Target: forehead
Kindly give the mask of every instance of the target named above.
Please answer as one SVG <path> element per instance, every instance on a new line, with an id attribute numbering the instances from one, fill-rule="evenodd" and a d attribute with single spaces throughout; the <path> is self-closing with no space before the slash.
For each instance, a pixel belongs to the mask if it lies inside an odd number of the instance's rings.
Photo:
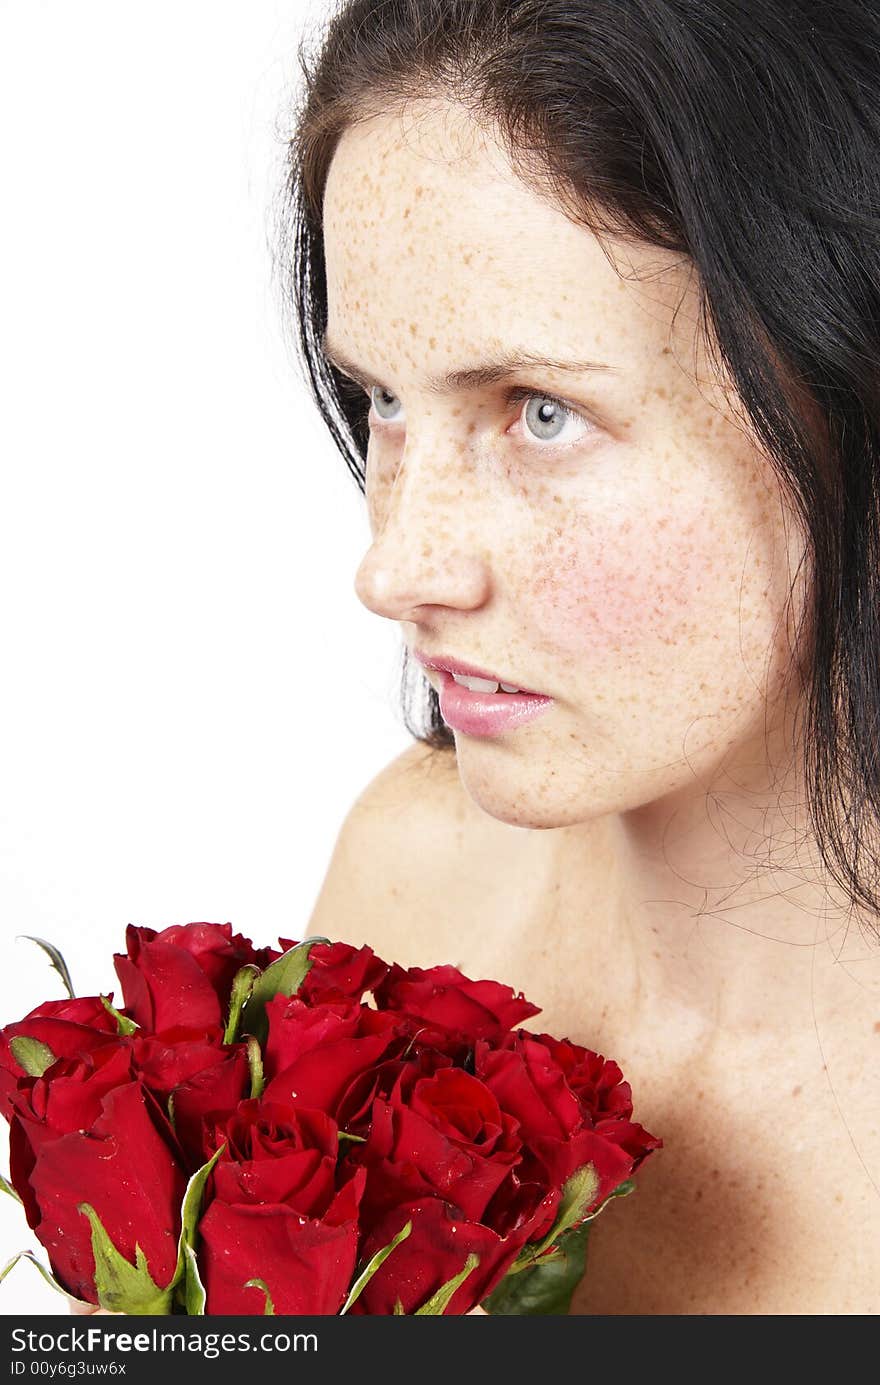
<path id="1" fill-rule="evenodd" d="M 328 336 L 357 354 L 360 365 L 402 370 L 440 368 L 467 348 L 518 345 L 578 357 L 585 354 L 619 368 L 676 347 L 686 366 L 693 355 L 696 299 L 690 262 L 654 247 L 599 239 L 590 229 L 571 220 L 547 193 L 517 177 L 500 142 L 461 107 L 446 103 L 422 103 L 403 112 L 383 113 L 348 128 L 341 137 L 329 170 L 323 209 L 328 299 Z"/>

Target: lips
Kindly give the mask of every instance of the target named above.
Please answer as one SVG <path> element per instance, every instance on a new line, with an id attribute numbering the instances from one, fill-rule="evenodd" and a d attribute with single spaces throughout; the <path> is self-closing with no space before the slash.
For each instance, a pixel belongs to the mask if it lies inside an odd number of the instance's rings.
<path id="1" fill-rule="evenodd" d="M 448 670 L 439 670 L 441 679 L 439 698 L 440 712 L 445 722 L 454 730 L 476 737 L 494 737 L 514 730 L 550 709 L 555 699 L 545 695 L 520 692 L 511 694 L 502 692 L 492 693 L 472 691 L 456 683 Z"/>
<path id="2" fill-rule="evenodd" d="M 490 671 L 464 660 L 441 654 L 432 656 L 418 649 L 412 649 L 412 653 L 415 659 L 426 668 L 458 675 L 486 679 L 516 687 L 521 693 L 533 696 L 547 696 L 536 690 L 532 690 L 523 686 L 516 677 Z M 499 696 L 513 696 L 517 694 L 500 693 Z"/>

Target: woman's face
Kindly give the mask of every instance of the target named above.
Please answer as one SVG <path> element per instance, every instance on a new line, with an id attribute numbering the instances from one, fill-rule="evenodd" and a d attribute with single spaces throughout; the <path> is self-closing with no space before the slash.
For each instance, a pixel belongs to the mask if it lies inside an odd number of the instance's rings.
<path id="1" fill-rule="evenodd" d="M 500 146 L 455 105 L 423 104 L 416 119 L 384 113 L 346 131 L 332 161 L 324 204 L 328 299 L 327 354 L 350 362 L 372 386 L 366 490 L 372 541 L 356 572 L 356 593 L 371 611 L 400 623 L 408 646 L 467 661 L 556 700 L 541 716 L 495 737 L 456 733 L 458 768 L 470 796 L 494 817 L 523 826 L 555 827 L 633 809 L 700 783 L 724 762 L 738 782 L 754 771 L 751 738 L 764 736 L 765 702 L 783 689 L 790 655 L 784 606 L 803 548 L 769 465 L 701 351 L 691 266 L 669 252 L 605 240 L 613 265 L 595 236 L 517 178 Z M 432 380 L 516 352 L 556 363 L 517 368 L 503 378 L 432 388 Z"/>

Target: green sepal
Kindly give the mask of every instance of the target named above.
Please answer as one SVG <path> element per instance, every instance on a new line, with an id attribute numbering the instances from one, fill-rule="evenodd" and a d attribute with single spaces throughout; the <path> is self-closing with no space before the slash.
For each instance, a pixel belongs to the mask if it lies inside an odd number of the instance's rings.
<path id="1" fill-rule="evenodd" d="M 82 1203 L 77 1210 L 87 1216 L 91 1226 L 91 1242 L 95 1265 L 95 1286 L 100 1306 L 112 1312 L 119 1312 L 131 1315 L 165 1315 L 171 1313 L 172 1287 L 161 1288 L 152 1281 L 144 1252 L 138 1244 L 135 1248 L 136 1262 L 133 1266 L 112 1243 L 95 1210 L 90 1204 Z"/>
<path id="2" fill-rule="evenodd" d="M 309 937 L 289 949 L 267 967 L 255 980 L 243 1012 L 243 1020 L 245 1031 L 264 1043 L 269 1029 L 265 1011 L 266 1004 L 277 995 L 291 996 L 295 994 L 313 964 L 309 957 L 310 948 L 317 942 L 330 942 L 324 937 Z"/>
<path id="3" fill-rule="evenodd" d="M 50 1047 L 38 1039 L 24 1035 L 16 1035 L 10 1041 L 10 1050 L 14 1059 L 24 1070 L 28 1076 L 39 1077 L 57 1060 Z"/>
<path id="4" fill-rule="evenodd" d="M 525 1270 L 556 1243 L 568 1229 L 585 1220 L 586 1209 L 593 1200 L 599 1185 L 599 1178 L 594 1166 L 589 1162 L 570 1175 L 563 1186 L 562 1193 L 555 1223 L 543 1240 L 533 1246 L 525 1245 L 507 1274 L 516 1274 Z"/>
<path id="5" fill-rule="evenodd" d="M 184 1269 L 182 1301 L 187 1315 L 194 1316 L 201 1316 L 205 1314 L 206 1292 L 201 1279 L 195 1250 L 192 1245 L 186 1244 L 184 1248 L 185 1263 Z"/>
<path id="6" fill-rule="evenodd" d="M 247 1053 L 250 1072 L 250 1093 L 251 1099 L 259 1098 L 262 1094 L 265 1084 L 264 1073 L 260 1043 L 252 1034 L 247 1037 Z"/>
<path id="7" fill-rule="evenodd" d="M 346 1131 L 338 1130 L 338 1141 L 341 1142 L 345 1140 L 353 1142 L 366 1143 L 366 1138 Z"/>
<path id="8" fill-rule="evenodd" d="M 50 959 L 52 967 L 58 972 L 70 998 L 75 998 L 75 994 L 70 973 L 64 958 L 58 949 L 52 944 L 42 938 L 30 935 L 18 935 L 23 938 L 34 942 L 46 952 Z"/>
<path id="9" fill-rule="evenodd" d="M 205 1164 L 200 1167 L 189 1179 L 181 1204 L 181 1227 L 178 1246 L 178 1259 L 174 1277 L 169 1288 L 175 1289 L 177 1298 L 182 1299 L 188 1315 L 204 1315 L 205 1291 L 200 1277 L 195 1250 L 202 1202 L 207 1181 L 216 1163 L 226 1148 L 225 1142 Z"/>
<path id="10" fill-rule="evenodd" d="M 460 1272 L 442 1286 L 419 1308 L 415 1311 L 415 1315 L 443 1315 L 452 1296 L 464 1281 L 479 1264 L 480 1258 L 476 1253 L 470 1253 L 467 1257 L 464 1267 Z"/>
<path id="11" fill-rule="evenodd" d="M 0 1190 L 15 1199 L 20 1204 L 22 1204 L 22 1199 L 9 1180 L 8 1180 L 0 1173 Z"/>
<path id="12" fill-rule="evenodd" d="M 255 1278 L 245 1282 L 244 1287 L 254 1287 L 259 1289 L 265 1294 L 265 1302 L 263 1311 L 263 1315 L 275 1315 L 274 1303 L 267 1285 L 263 1279 Z"/>
<path id="13" fill-rule="evenodd" d="M 412 1223 L 410 1219 L 386 1246 L 377 1251 L 359 1274 L 351 1288 L 339 1315 L 345 1315 L 360 1295 L 366 1285 L 388 1256 L 401 1242 L 409 1236 L 412 1230 Z"/>
<path id="14" fill-rule="evenodd" d="M 401 1299 L 398 1297 L 395 1303 L 393 1311 L 394 1315 L 405 1315 L 405 1311 Z"/>
<path id="15" fill-rule="evenodd" d="M 0 1284 L 20 1260 L 28 1260 L 33 1264 L 47 1283 L 56 1291 L 68 1299 L 89 1309 L 94 1309 L 95 1305 L 82 1300 L 77 1299 L 70 1295 L 54 1277 L 49 1269 L 38 1260 L 32 1251 L 25 1250 L 17 1253 L 0 1269 Z"/>
<path id="16" fill-rule="evenodd" d="M 236 974 L 232 981 L 227 1022 L 223 1038 L 223 1044 L 233 1044 L 237 1040 L 239 1025 L 243 1008 L 251 993 L 256 980 L 261 970 L 253 964 L 245 964 Z"/>
<path id="17" fill-rule="evenodd" d="M 108 995 L 101 994 L 99 998 L 105 1009 L 116 1021 L 118 1034 L 122 1036 L 129 1036 L 136 1032 L 139 1028 L 136 1022 L 123 1014 L 113 1006 Z"/>

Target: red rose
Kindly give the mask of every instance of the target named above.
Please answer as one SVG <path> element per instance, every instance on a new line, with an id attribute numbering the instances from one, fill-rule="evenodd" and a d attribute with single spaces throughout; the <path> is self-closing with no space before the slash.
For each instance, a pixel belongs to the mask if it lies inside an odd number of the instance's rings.
<path id="1" fill-rule="evenodd" d="M 529 1040 L 546 1046 L 555 1064 L 564 1074 L 567 1086 L 578 1098 L 582 1110 L 595 1120 L 605 1117 L 619 1117 L 627 1119 L 632 1115 L 631 1087 L 623 1078 L 622 1071 L 617 1063 L 566 1038 L 559 1040 L 546 1033 L 529 1033 Z"/>
<path id="2" fill-rule="evenodd" d="M 337 1124 L 321 1110 L 252 1099 L 242 1101 L 232 1116 L 214 1127 L 209 1143 L 212 1150 L 226 1146 L 213 1172 L 213 1196 L 226 1203 L 287 1203 L 304 1216 L 320 1217 L 327 1211 L 337 1191 L 335 1181 L 339 1145 Z"/>
<path id="3" fill-rule="evenodd" d="M 366 1174 L 361 1170 L 340 1189 L 335 1186 L 338 1139 L 336 1124 L 321 1110 L 245 1100 L 230 1121 L 214 1130 L 214 1144 L 226 1140 L 226 1148 L 212 1174 L 213 1196 L 200 1224 L 199 1260 L 209 1314 L 263 1314 L 266 1292 L 246 1283 L 257 1277 L 265 1283 L 276 1314 L 336 1314 L 344 1302 L 356 1264 L 358 1237 L 358 1209 Z"/>
<path id="4" fill-rule="evenodd" d="M 161 931 L 129 925 L 126 931 L 127 956 L 115 953 L 114 964 L 122 987 L 126 1010 L 140 1027 L 150 1032 L 161 1032 L 179 1025 L 193 1029 L 208 1029 L 225 1023 L 232 981 L 239 969 L 246 964 L 265 965 L 269 950 L 256 950 L 248 939 L 232 932 L 231 924 L 191 923 L 171 926 Z"/>
<path id="5" fill-rule="evenodd" d="M 10 1101 L 22 1080 L 27 1079 L 27 1073 L 12 1053 L 11 1042 L 16 1037 L 32 1038 L 47 1046 L 55 1059 L 78 1057 L 93 1050 L 107 1041 L 108 1036 L 115 1036 L 117 1029 L 116 1021 L 109 1015 L 98 996 L 47 1002 L 37 1007 L 22 1020 L 0 1029 L 0 1109 L 7 1120 L 11 1119 Z"/>
<path id="6" fill-rule="evenodd" d="M 353 1001 L 327 1002 L 310 1007 L 297 996 L 290 998 L 278 996 L 265 1006 L 270 1028 L 263 1062 L 267 1079 L 264 1095 L 266 1099 L 317 1107 L 334 1116 L 349 1087 L 358 1076 L 386 1057 L 393 1046 L 401 1047 L 405 1042 L 395 1018 Z"/>
<path id="7" fill-rule="evenodd" d="M 161 1289 L 168 1286 L 176 1270 L 180 1227 L 179 1211 L 186 1183 L 169 1143 L 170 1132 L 154 1099 L 137 1081 L 113 1087 L 101 1099 L 99 1116 L 90 1120 L 93 1108 L 91 1094 L 84 1094 L 82 1116 L 89 1125 L 38 1144 L 28 1182 L 38 1214 L 35 1233 L 47 1250 L 53 1271 L 64 1288 L 77 1298 L 97 1303 L 90 1222 L 77 1208 L 82 1202 L 92 1205 L 115 1248 L 133 1264 L 137 1245 L 143 1250 L 152 1279 Z M 71 1101 L 69 1119 L 75 1119 Z"/>
<path id="8" fill-rule="evenodd" d="M 336 1118 L 340 1128 L 355 1135 L 364 1135 L 368 1132 L 374 1100 L 378 1097 L 387 1101 L 397 1083 L 405 1095 L 409 1094 L 415 1081 L 422 1077 L 430 1076 L 441 1068 L 453 1068 L 453 1058 L 437 1049 L 407 1042 L 400 1055 L 383 1059 L 374 1066 L 365 1070 L 351 1081 L 338 1105 Z"/>
<path id="9" fill-rule="evenodd" d="M 469 1253 L 479 1255 L 479 1263 L 453 1294 L 445 1310 L 446 1315 L 465 1314 L 478 1305 L 499 1283 L 527 1239 L 534 1237 L 536 1225 L 546 1221 L 545 1208 L 537 1207 L 532 1217 L 505 1238 L 487 1226 L 464 1219 L 443 1199 L 432 1197 L 395 1207 L 365 1237 L 360 1256 L 363 1263 L 391 1241 L 409 1219 L 413 1223 L 411 1233 L 395 1247 L 370 1279 L 352 1308 L 351 1314 L 393 1314 L 399 1296 L 405 1313 L 412 1314 L 465 1267 Z"/>
<path id="10" fill-rule="evenodd" d="M 101 1113 L 104 1098 L 113 1088 L 131 1083 L 131 1051 L 126 1042 L 103 1034 L 104 1042 L 91 1053 L 85 1052 L 81 1057 L 61 1058 L 49 1068 L 44 1076 L 22 1082 L 10 1106 L 10 1165 L 11 1181 L 22 1199 L 29 1225 L 35 1228 L 42 1216 L 31 1187 L 31 1179 L 39 1152 L 49 1143 L 69 1133 L 90 1129 Z"/>
<path id="11" fill-rule="evenodd" d="M 322 1001 L 351 999 L 360 1002 L 366 992 L 372 992 L 389 971 L 389 965 L 376 956 L 369 946 L 358 947 L 339 941 L 331 943 L 314 943 L 309 950 L 310 968 L 297 991 L 297 996 L 310 1004 Z M 291 940 L 279 939 L 281 951 L 272 953 L 273 959 L 298 944 Z"/>
<path id="12" fill-rule="evenodd" d="M 420 1041 L 428 1043 L 457 1042 L 471 1045 L 478 1038 L 498 1040 L 515 1025 L 540 1012 L 540 1008 L 527 1001 L 521 993 L 516 994 L 510 987 L 491 980 L 472 981 L 451 964 L 425 969 L 414 967 L 405 970 L 395 963 L 374 992 L 379 1007 L 401 1012 L 409 1024 L 411 1034 L 421 1029 Z"/>
<path id="13" fill-rule="evenodd" d="M 502 1109 L 517 1118 L 525 1150 L 521 1172 L 524 1178 L 559 1187 L 577 1169 L 592 1162 L 599 1179 L 598 1190 L 587 1211 L 599 1205 L 617 1187 L 630 1176 L 651 1151 L 663 1143 L 621 1115 L 604 1115 L 605 1110 L 631 1111 L 629 1088 L 614 1095 L 620 1069 L 614 1064 L 603 1074 L 604 1058 L 564 1041 L 557 1042 L 546 1036 L 535 1037 L 522 1029 L 496 1049 L 481 1041 L 475 1047 L 475 1072 L 496 1096 Z M 577 1089 L 570 1088 L 566 1073 L 573 1076 Z"/>
<path id="14" fill-rule="evenodd" d="M 378 1098 L 373 1101 L 371 1130 L 365 1145 L 356 1144 L 345 1156 L 351 1165 L 367 1167 L 368 1175 L 362 1210 L 362 1225 L 368 1228 L 394 1206 L 435 1195 L 453 1205 L 458 1216 L 474 1223 L 483 1220 L 486 1207 L 519 1162 L 521 1145 L 515 1120 L 501 1111 L 493 1094 L 478 1079 L 458 1068 L 446 1067 L 408 1084 L 407 1093 L 399 1079 L 388 1102 Z"/>
<path id="15" fill-rule="evenodd" d="M 203 1164 L 213 1151 L 205 1142 L 206 1127 L 236 1107 L 250 1090 L 250 1071 L 245 1044 L 223 1046 L 220 1028 L 205 1034 L 185 1029 L 168 1030 L 161 1035 L 134 1035 L 132 1041 L 136 1066 L 141 1080 L 157 1097 L 170 1117 L 189 1172 L 193 1172 Z"/>

